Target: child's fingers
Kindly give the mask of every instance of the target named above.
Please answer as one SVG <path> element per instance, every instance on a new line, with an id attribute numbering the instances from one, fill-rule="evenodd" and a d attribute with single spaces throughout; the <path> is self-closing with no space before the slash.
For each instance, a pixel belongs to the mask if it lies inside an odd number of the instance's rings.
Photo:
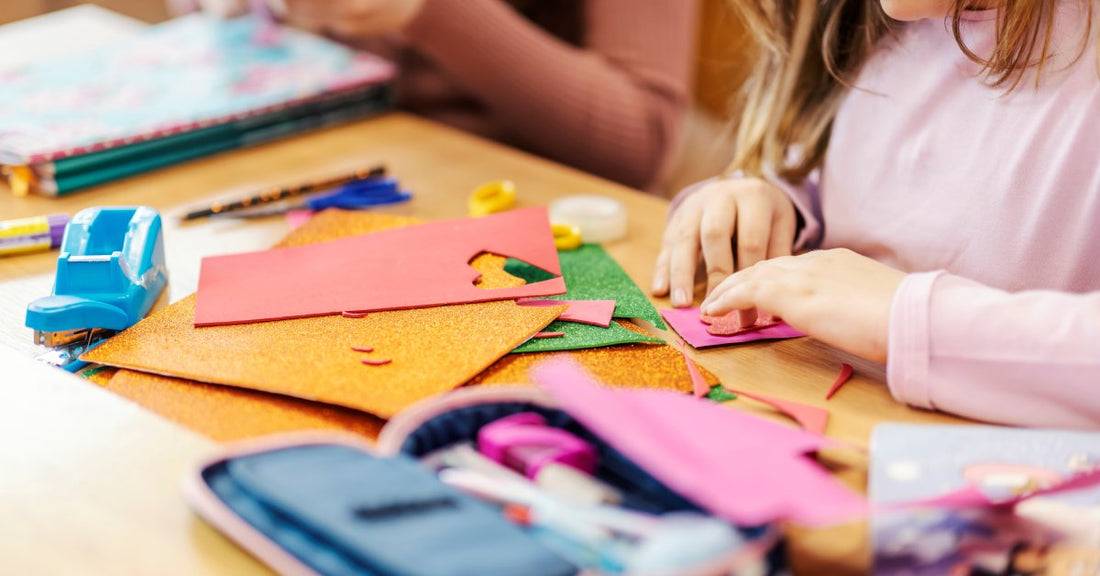
<path id="1" fill-rule="evenodd" d="M 707 293 L 711 291 L 724 279 L 734 272 L 734 260 L 732 244 L 737 211 L 736 201 L 731 195 L 717 196 L 715 202 L 708 207 L 701 217 L 700 228 L 700 239 L 707 281 Z"/>
<path id="2" fill-rule="evenodd" d="M 765 199 L 753 194 L 746 194 L 738 201 L 737 230 L 737 270 L 744 270 L 765 259 L 768 255 L 768 249 L 773 217 L 771 204 Z"/>
<path id="3" fill-rule="evenodd" d="M 656 261 L 651 293 L 655 296 L 661 297 L 666 296 L 669 292 L 669 251 L 663 244 Z"/>
<path id="4" fill-rule="evenodd" d="M 777 211 L 773 218 L 771 234 L 769 240 L 767 258 L 773 258 L 792 255 L 794 237 L 797 223 L 793 211 Z"/>
<path id="5" fill-rule="evenodd" d="M 756 303 L 749 297 L 751 292 L 748 288 L 751 281 L 751 272 L 739 272 L 725 279 L 704 301 L 701 307 L 701 312 L 707 315 L 720 316 L 735 310 L 747 310 L 754 309 Z"/>
<path id="6" fill-rule="evenodd" d="M 666 243 L 669 254 L 669 281 L 671 293 L 671 302 L 674 307 L 687 307 L 692 303 L 694 280 L 699 254 L 699 230 L 701 215 L 701 209 L 685 205 L 678 211 Z"/>

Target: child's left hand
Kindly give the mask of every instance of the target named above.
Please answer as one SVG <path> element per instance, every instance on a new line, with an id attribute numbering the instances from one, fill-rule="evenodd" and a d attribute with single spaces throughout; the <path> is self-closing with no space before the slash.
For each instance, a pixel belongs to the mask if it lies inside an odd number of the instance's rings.
<path id="1" fill-rule="evenodd" d="M 722 315 L 731 311 L 756 308 L 781 318 L 795 328 L 836 347 L 876 362 L 886 362 L 889 319 L 893 297 L 905 273 L 845 249 L 834 249 L 778 258 L 762 261 L 725 279 L 707 297 L 701 306 L 703 314 Z"/>
<path id="2" fill-rule="evenodd" d="M 313 32 L 326 34 L 348 42 L 372 36 L 400 31 L 413 21 L 423 6 L 425 0 L 286 0 L 287 13 L 286 20 L 290 24 Z"/>

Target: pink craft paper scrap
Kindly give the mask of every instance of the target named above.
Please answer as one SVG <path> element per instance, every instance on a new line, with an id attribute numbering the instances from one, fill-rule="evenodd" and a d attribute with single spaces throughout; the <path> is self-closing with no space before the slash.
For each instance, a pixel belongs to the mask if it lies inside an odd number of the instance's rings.
<path id="1" fill-rule="evenodd" d="M 767 404 L 796 421 L 805 430 L 818 435 L 824 435 L 829 416 L 829 412 L 823 408 L 791 401 L 747 392 L 724 387 L 729 392 Z"/>
<path id="2" fill-rule="evenodd" d="M 290 230 L 294 230 L 305 224 L 307 222 L 313 217 L 314 213 L 312 210 L 304 209 L 298 209 L 294 210 L 291 210 L 286 213 L 285 218 Z"/>
<path id="3" fill-rule="evenodd" d="M 579 421 L 670 488 L 709 511 L 738 525 L 758 525 L 786 519 L 805 525 L 818 526 L 857 520 L 867 515 L 866 500 L 840 484 L 808 455 L 833 443 L 826 438 L 673 391 L 646 389 L 616 389 L 598 385 L 586 371 L 567 359 L 551 359 L 534 367 L 533 379 Z"/>
<path id="4" fill-rule="evenodd" d="M 481 218 L 441 221 L 349 237 L 322 243 L 206 258 L 202 261 L 196 303 L 195 326 L 237 324 L 355 312 L 416 308 L 563 294 L 566 290 L 545 207 L 514 210 Z M 511 288 L 483 289 L 474 285 L 480 273 L 469 265 L 476 256 L 486 252 L 520 259 L 556 276 L 551 279 Z"/>
<path id="5" fill-rule="evenodd" d="M 928 508 L 963 509 L 969 508 L 1010 507 L 1031 498 L 1090 488 L 1100 484 L 1100 467 L 1092 470 L 1079 473 L 1044 488 L 1005 499 L 994 500 L 977 486 L 971 485 L 943 494 L 929 498 L 904 502 L 882 503 L 876 506 L 876 509 L 886 511 Z"/>
<path id="6" fill-rule="evenodd" d="M 699 308 L 679 308 L 675 309 L 663 309 L 659 312 L 678 334 L 695 349 L 717 346 L 743 343 L 761 340 L 770 340 L 794 338 L 806 336 L 804 334 L 784 323 L 769 327 L 728 336 L 718 336 L 711 334 L 707 331 L 708 325 L 701 320 Z"/>
<path id="7" fill-rule="evenodd" d="M 517 300 L 517 304 L 525 306 L 541 306 L 546 307 L 565 304 L 569 306 L 566 311 L 559 316 L 558 321 L 574 322 L 609 328 L 616 304 L 616 300 L 564 300 L 524 298 Z"/>

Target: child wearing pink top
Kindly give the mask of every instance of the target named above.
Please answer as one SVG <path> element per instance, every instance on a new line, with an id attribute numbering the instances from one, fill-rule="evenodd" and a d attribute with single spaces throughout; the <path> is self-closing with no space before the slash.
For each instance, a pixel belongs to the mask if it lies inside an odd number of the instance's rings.
<path id="1" fill-rule="evenodd" d="M 979 6 L 951 0 L 747 0 L 741 8 L 767 49 L 748 93 L 732 175 L 691 187 L 675 202 L 655 274 L 654 294 L 670 294 L 674 306 L 691 305 L 695 272 L 707 275 L 706 315 L 742 310 L 743 321 L 751 322 L 756 309 L 776 315 L 813 337 L 887 366 L 888 385 L 896 399 L 916 406 L 1009 424 L 1087 428 L 1100 428 L 1100 73 L 1095 0 L 989 1 Z"/>
<path id="2" fill-rule="evenodd" d="M 257 0 L 275 6 L 285 23 L 317 32 L 395 60 L 401 68 L 397 84 L 398 106 L 414 113 L 503 142 L 637 188 L 654 190 L 672 158 L 689 98 L 697 23 L 698 2 L 690 0 Z M 226 16 L 248 9 L 248 0 L 168 0 L 176 12 L 194 10 L 200 3 L 210 12 Z"/>

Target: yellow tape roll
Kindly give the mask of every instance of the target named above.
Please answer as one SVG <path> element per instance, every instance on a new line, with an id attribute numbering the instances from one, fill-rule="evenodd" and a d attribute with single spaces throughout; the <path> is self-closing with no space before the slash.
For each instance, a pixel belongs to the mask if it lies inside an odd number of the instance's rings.
<path id="1" fill-rule="evenodd" d="M 503 180 L 488 183 L 476 188 L 469 198 L 469 215 L 473 218 L 510 210 L 516 206 L 516 186 L 511 180 Z"/>
<path id="2" fill-rule="evenodd" d="M 560 223 L 556 223 L 551 226 L 556 248 L 560 251 L 574 250 L 582 244 L 581 230 L 577 227 L 569 224 Z"/>

